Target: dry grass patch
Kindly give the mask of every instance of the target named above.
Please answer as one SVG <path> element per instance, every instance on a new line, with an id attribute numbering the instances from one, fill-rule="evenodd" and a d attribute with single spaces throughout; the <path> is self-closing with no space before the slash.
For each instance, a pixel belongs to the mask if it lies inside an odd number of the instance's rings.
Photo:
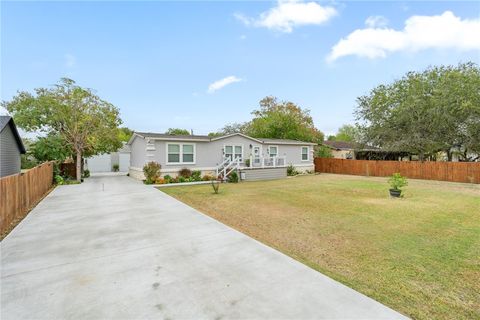
<path id="1" fill-rule="evenodd" d="M 224 223 L 237 229 L 277 249 L 351 287 L 411 317 L 421 319 L 480 318 L 480 218 L 480 186 L 454 183 L 410 180 L 404 199 L 390 199 L 386 179 L 323 174 L 317 176 L 299 177 L 273 181 L 246 182 L 238 184 L 221 185 L 220 194 L 214 195 L 210 185 L 168 188 L 163 191 Z"/>

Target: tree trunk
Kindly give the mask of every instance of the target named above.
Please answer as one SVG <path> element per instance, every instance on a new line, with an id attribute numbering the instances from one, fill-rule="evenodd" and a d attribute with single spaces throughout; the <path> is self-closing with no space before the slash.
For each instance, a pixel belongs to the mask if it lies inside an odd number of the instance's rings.
<path id="1" fill-rule="evenodd" d="M 81 181 L 81 175 L 82 157 L 81 150 L 76 150 L 76 179 L 77 181 Z"/>
<path id="2" fill-rule="evenodd" d="M 447 157 L 447 161 L 450 162 L 452 161 L 452 151 L 451 153 L 450 149 L 446 151 Z"/>

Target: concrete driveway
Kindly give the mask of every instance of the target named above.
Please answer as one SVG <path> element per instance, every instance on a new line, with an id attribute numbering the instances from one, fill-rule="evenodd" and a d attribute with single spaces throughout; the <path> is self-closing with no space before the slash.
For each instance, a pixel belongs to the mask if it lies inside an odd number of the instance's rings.
<path id="1" fill-rule="evenodd" d="M 213 319 L 324 319 L 399 319 L 403 316 L 377 302 L 242 234 L 208 217 L 157 190 L 124 176 L 106 177 L 90 177 L 83 185 L 59 186 L 31 212 L 28 216 L 1 244 L 1 319 L 8 319 Z"/>

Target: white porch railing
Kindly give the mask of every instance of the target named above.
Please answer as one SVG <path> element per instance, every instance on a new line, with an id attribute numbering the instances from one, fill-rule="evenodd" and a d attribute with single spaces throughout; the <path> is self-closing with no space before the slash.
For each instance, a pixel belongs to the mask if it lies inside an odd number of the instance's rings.
<path id="1" fill-rule="evenodd" d="M 233 160 L 229 157 L 225 158 L 224 158 L 223 162 L 219 165 L 217 166 L 216 171 L 216 177 L 218 178 L 222 178 L 223 180 L 227 180 L 228 175 L 234 171 L 234 170 L 238 170 L 240 168 L 240 164 L 243 160 L 241 158 L 237 158 Z"/>
<path id="2" fill-rule="evenodd" d="M 285 156 L 280 156 L 278 157 L 253 157 L 251 160 L 251 167 L 258 168 L 280 167 L 284 167 L 287 165 Z"/>

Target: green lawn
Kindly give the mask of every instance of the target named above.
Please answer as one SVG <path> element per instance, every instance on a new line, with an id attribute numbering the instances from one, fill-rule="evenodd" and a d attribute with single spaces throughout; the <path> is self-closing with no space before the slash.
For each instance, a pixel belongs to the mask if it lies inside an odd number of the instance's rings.
<path id="1" fill-rule="evenodd" d="M 218 220 L 259 240 L 287 254 L 321 272 L 373 298 L 410 317 L 421 319 L 480 319 L 480 186 L 476 185 L 410 180 L 403 199 L 393 199 L 389 197 L 386 179 L 323 174 L 272 181 L 248 182 L 220 185 L 220 194 L 214 195 L 210 185 L 171 187 L 162 190 Z"/>

